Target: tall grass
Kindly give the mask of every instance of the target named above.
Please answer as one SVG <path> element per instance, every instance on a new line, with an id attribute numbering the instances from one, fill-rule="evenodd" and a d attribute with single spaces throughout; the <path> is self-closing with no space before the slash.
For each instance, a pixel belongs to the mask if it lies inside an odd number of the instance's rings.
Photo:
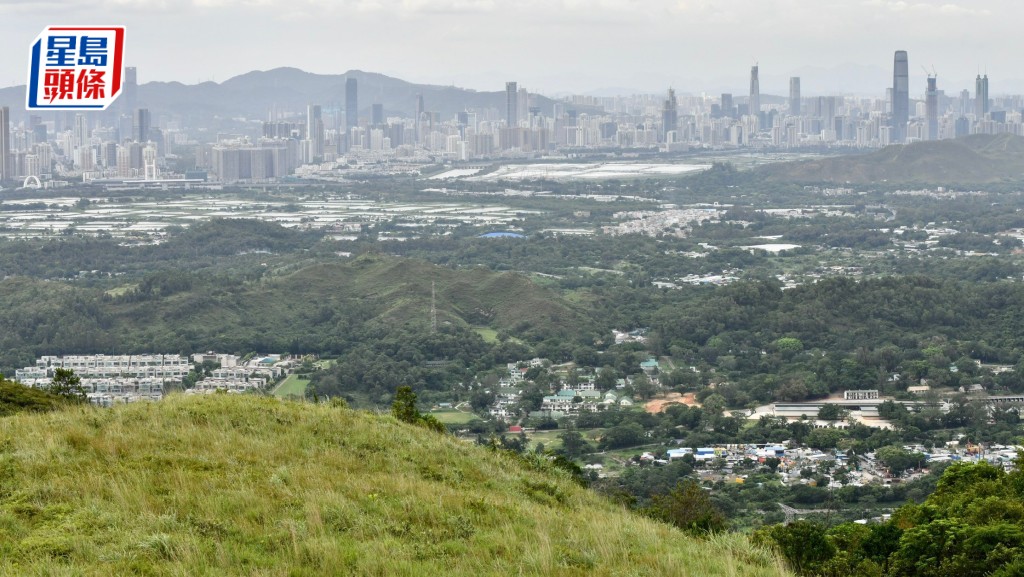
<path id="1" fill-rule="evenodd" d="M 82 407 L 41 415 L 19 415 L 0 419 L 0 575 L 251 575 L 255 576 L 386 575 L 608 575 L 774 576 L 787 574 L 775 557 L 734 534 L 697 541 L 663 524 L 637 517 L 577 486 L 559 472 L 527 471 L 510 458 L 380 416 L 343 409 L 248 396 L 217 395 L 201 397 L 172 396 L 159 403 L 142 403 L 105 410 Z"/>

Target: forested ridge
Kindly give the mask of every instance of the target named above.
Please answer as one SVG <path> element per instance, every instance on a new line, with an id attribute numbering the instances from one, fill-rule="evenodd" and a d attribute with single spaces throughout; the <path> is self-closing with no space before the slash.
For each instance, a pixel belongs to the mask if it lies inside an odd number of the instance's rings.
<path id="1" fill-rule="evenodd" d="M 490 325 L 538 340 L 586 329 L 587 321 L 580 308 L 563 301 L 548 290 L 511 273 L 502 274 L 485 271 L 457 271 L 398 259 L 370 256 L 347 263 L 325 263 L 263 281 L 243 282 L 207 278 L 169 271 L 148 275 L 131 288 L 114 296 L 106 291 L 69 284 L 16 277 L 0 281 L 0 304 L 7 312 L 0 320 L 3 366 L 16 368 L 32 362 L 36 355 L 44 354 L 224 351 L 287 351 L 299 353 L 341 353 L 365 343 L 412 333 L 428 333 L 432 279 L 436 287 L 443 336 L 423 342 L 425 358 L 464 358 L 467 353 L 478 353 L 484 342 L 469 329 L 470 323 Z M 445 346 L 445 334 L 465 343 L 454 348 Z"/>
<path id="2" fill-rule="evenodd" d="M 357 376 L 380 375 L 370 380 L 383 386 L 391 378 L 437 390 L 469 374 L 449 375 L 434 384 L 423 367 L 427 360 L 449 360 L 462 369 L 480 369 L 537 354 L 558 362 L 572 360 L 591 365 L 613 364 L 623 352 L 611 346 L 610 330 L 649 327 L 652 352 L 714 370 L 737 386 L 723 389 L 732 405 L 820 396 L 836 390 L 877 386 L 881 375 L 893 372 L 954 382 L 969 376 L 937 373 L 964 358 L 1016 365 L 1024 348 L 1024 286 L 1010 282 L 981 283 L 916 276 L 865 279 L 833 278 L 785 290 L 775 281 L 740 281 L 729 286 L 670 289 L 630 286 L 631 279 L 623 278 L 561 292 L 538 285 L 522 275 L 437 266 L 385 256 L 365 256 L 352 261 L 318 264 L 284 275 L 242 283 L 171 271 L 147 275 L 130 289 L 114 296 L 100 289 L 15 277 L 0 282 L 2 364 L 8 371 L 31 363 L 42 354 L 227 351 L 243 354 L 256 350 L 352 356 L 352 372 L 337 386 L 367 388 Z M 431 280 L 435 283 L 440 330 L 432 335 L 429 320 Z M 488 344 L 470 329 L 475 325 L 498 329 L 502 340 Z M 1022 385 L 1014 372 L 995 385 L 1017 391 Z"/>

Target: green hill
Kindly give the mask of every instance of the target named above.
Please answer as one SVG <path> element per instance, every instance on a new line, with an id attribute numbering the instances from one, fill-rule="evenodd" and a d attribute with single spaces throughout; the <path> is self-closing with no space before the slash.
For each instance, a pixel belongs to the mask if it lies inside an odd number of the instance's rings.
<path id="1" fill-rule="evenodd" d="M 975 185 L 1024 181 L 1024 138 L 1009 134 L 994 135 L 974 135 L 958 139 L 914 143 L 907 145 L 894 145 L 866 154 L 851 155 L 769 165 L 755 170 L 761 179 L 778 182 L 853 184 L 865 184 L 885 182 L 894 184 L 955 185 Z"/>
<path id="2" fill-rule="evenodd" d="M 389 322 L 412 318 L 426 321 L 431 299 L 431 281 L 435 284 L 439 320 L 489 326 L 493 328 L 520 331 L 539 328 L 565 334 L 576 331 L 585 320 L 585 313 L 564 300 L 552 290 L 536 285 L 524 275 L 512 272 L 496 273 L 484 268 L 453 269 L 415 260 L 389 257 L 363 256 L 349 263 L 329 264 L 306 268 L 283 280 L 284 284 L 312 297 L 332 293 L 338 298 L 378 301 L 387 305 L 381 312 L 381 319 Z"/>
<path id="3" fill-rule="evenodd" d="M 432 281 L 436 288 L 436 304 L 439 323 L 453 326 L 452 330 L 469 332 L 471 326 L 485 326 L 530 340 L 586 334 L 592 324 L 581 305 L 570 303 L 554 292 L 517 273 L 497 273 L 482 269 L 453 269 L 401 258 L 368 256 L 353 260 L 313 265 L 292 273 L 251 282 L 232 281 L 171 270 L 153 274 L 139 282 L 133 292 L 111 296 L 98 289 L 18 277 L 0 281 L 0 360 L 0 367 L 17 368 L 33 362 L 41 354 L 225 351 L 231 352 L 274 351 L 341 353 L 372 336 L 396 330 L 429 331 Z"/>
<path id="4" fill-rule="evenodd" d="M 786 574 L 776 559 L 735 534 L 699 541 L 665 525 L 634 515 L 573 483 L 567 474 L 538 463 L 532 467 L 519 460 L 381 416 L 330 406 L 282 402 L 262 397 L 217 395 L 204 397 L 172 396 L 159 403 L 142 403 L 105 410 L 83 407 L 42 414 L 21 414 L 0 419 L 0 575 L 361 575 L 443 575 L 770 576 Z"/>

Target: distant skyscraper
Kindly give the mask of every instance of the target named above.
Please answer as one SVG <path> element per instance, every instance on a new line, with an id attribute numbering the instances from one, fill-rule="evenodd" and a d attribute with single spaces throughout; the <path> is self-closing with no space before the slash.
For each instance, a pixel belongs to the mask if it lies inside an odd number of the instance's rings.
<path id="1" fill-rule="evenodd" d="M 133 133 L 132 131 L 134 119 L 134 111 L 119 115 L 118 120 L 117 119 L 118 139 L 118 143 L 122 143 L 133 139 Z"/>
<path id="2" fill-rule="evenodd" d="M 143 167 L 145 180 L 158 180 L 159 174 L 156 163 L 157 155 L 157 150 L 155 146 L 150 145 L 145 147 L 143 150 Z"/>
<path id="3" fill-rule="evenodd" d="M 150 111 L 145 108 L 140 108 L 135 110 L 133 114 L 132 133 L 132 138 L 135 142 L 144 143 L 149 140 L 150 126 L 151 126 Z"/>
<path id="4" fill-rule="evenodd" d="M 88 143 L 90 135 L 88 121 L 84 114 L 76 114 L 75 118 L 73 136 L 73 147 L 78 148 L 85 147 Z"/>
<path id="5" fill-rule="evenodd" d="M 800 77 L 791 77 L 789 83 L 789 114 L 793 116 L 801 116 L 801 106 Z"/>
<path id="6" fill-rule="evenodd" d="M 124 85 L 122 94 L 120 97 L 122 100 L 122 106 L 121 110 L 126 112 L 135 110 L 137 103 L 137 72 L 136 67 L 124 67 Z"/>
<path id="7" fill-rule="evenodd" d="M 350 128 L 358 126 L 358 86 L 357 79 L 353 78 L 346 78 L 346 102 L 345 106 L 346 118 L 346 128 Z"/>
<path id="8" fill-rule="evenodd" d="M 309 105 L 307 108 L 307 142 L 306 159 L 308 163 L 322 158 L 324 146 L 324 127 L 322 119 L 322 110 L 320 105 Z"/>
<path id="9" fill-rule="evenodd" d="M 0 107 L 0 181 L 13 178 L 13 164 L 11 152 L 10 135 L 10 111 L 8 107 Z"/>
<path id="10" fill-rule="evenodd" d="M 416 143 L 420 143 L 424 137 L 421 124 L 425 110 L 425 102 L 422 94 L 417 94 L 416 99 L 415 135 Z"/>
<path id="11" fill-rule="evenodd" d="M 518 91 L 517 82 L 506 82 L 506 105 L 507 110 L 506 113 L 507 125 L 510 127 L 518 126 Z"/>
<path id="12" fill-rule="evenodd" d="M 903 143 L 906 139 L 907 124 L 909 119 L 909 72 L 907 51 L 895 51 L 894 62 L 892 104 L 892 120 L 891 143 Z"/>
<path id="13" fill-rule="evenodd" d="M 116 169 L 117 165 L 117 150 L 118 146 L 116 142 L 105 142 L 101 149 L 102 154 L 101 154 L 103 163 L 106 168 Z"/>
<path id="14" fill-rule="evenodd" d="M 961 116 L 955 122 L 955 137 L 958 138 L 970 134 L 970 126 L 968 118 Z"/>
<path id="15" fill-rule="evenodd" d="M 526 120 L 528 123 L 530 119 L 529 105 L 530 101 L 530 96 L 528 90 L 524 87 L 520 87 L 517 102 L 518 107 L 517 114 L 517 119 L 521 121 Z"/>
<path id="16" fill-rule="evenodd" d="M 721 96 L 721 105 L 722 115 L 728 117 L 734 117 L 735 113 L 735 106 L 733 100 L 733 95 L 729 93 L 723 93 Z"/>
<path id="17" fill-rule="evenodd" d="M 47 128 L 45 124 L 40 123 L 33 127 L 33 139 L 35 143 L 43 143 L 47 142 Z"/>
<path id="18" fill-rule="evenodd" d="M 926 127 L 927 129 L 926 140 L 938 140 L 938 100 L 937 77 L 933 75 L 929 75 L 927 79 L 926 102 Z"/>
<path id="19" fill-rule="evenodd" d="M 674 91 L 671 87 L 668 92 L 668 96 L 663 105 L 662 118 L 662 142 L 668 142 L 668 133 L 678 129 L 678 111 L 677 100 Z"/>
<path id="20" fill-rule="evenodd" d="M 970 113 L 970 93 L 967 89 L 963 89 L 960 93 L 958 105 L 958 111 L 960 117 L 964 117 Z"/>
<path id="21" fill-rule="evenodd" d="M 989 111 L 989 91 L 987 74 L 983 76 L 978 75 L 976 82 L 975 109 L 975 114 L 978 121 L 983 120 L 985 116 Z"/>
<path id="22" fill-rule="evenodd" d="M 755 65 L 751 67 L 748 113 L 756 119 L 759 117 L 760 109 L 759 73 L 759 67 Z"/>
<path id="23" fill-rule="evenodd" d="M 373 126 L 379 126 L 384 124 L 384 117 L 383 104 L 378 103 L 374 103 L 372 106 L 372 113 L 371 118 Z"/>

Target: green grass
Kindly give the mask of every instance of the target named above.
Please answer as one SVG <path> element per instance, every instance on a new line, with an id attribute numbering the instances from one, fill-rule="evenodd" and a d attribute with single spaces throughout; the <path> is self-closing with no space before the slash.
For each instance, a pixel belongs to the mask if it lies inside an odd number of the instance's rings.
<path id="1" fill-rule="evenodd" d="M 528 434 L 529 443 L 529 449 L 534 449 L 539 444 L 543 444 L 546 449 L 556 449 L 561 448 L 562 442 L 558 435 L 563 431 L 557 430 L 546 430 L 533 432 Z"/>
<path id="2" fill-rule="evenodd" d="M 540 442 L 544 444 L 545 449 L 558 449 L 562 447 L 563 443 L 560 437 L 564 430 L 558 429 L 550 430 L 535 431 L 528 434 L 529 443 L 529 447 L 532 451 Z M 579 431 L 587 442 L 596 447 L 598 443 L 597 439 L 606 430 L 602 428 L 596 428 L 594 429 L 580 429 Z"/>
<path id="3" fill-rule="evenodd" d="M 305 379 L 299 378 L 297 374 L 290 374 L 273 392 L 274 396 L 281 398 L 287 398 L 294 396 L 300 398 L 304 397 L 306 388 L 310 381 L 309 379 Z"/>
<path id="4" fill-rule="evenodd" d="M 497 331 L 493 329 L 484 327 L 475 327 L 472 329 L 481 336 L 485 342 L 492 343 L 498 342 Z"/>
<path id="5" fill-rule="evenodd" d="M 106 294 L 112 297 L 116 297 L 121 296 L 137 288 L 138 284 L 130 284 L 127 285 L 116 287 L 105 291 L 105 295 Z"/>
<path id="6" fill-rule="evenodd" d="M 21 414 L 0 419 L 0 575 L 314 576 L 325 575 L 417 576 L 557 575 L 564 576 L 785 576 L 778 559 L 735 533 L 701 541 L 663 524 L 637 516 L 574 484 L 568 476 L 538 461 L 534 464 L 384 417 L 327 405 L 290 402 L 250 395 L 170 396 L 160 403 L 138 403 L 107 410 L 83 407 L 43 414 Z"/>
<path id="7" fill-rule="evenodd" d="M 440 421 L 445 424 L 466 424 L 474 420 L 479 419 L 479 416 L 471 412 L 465 412 L 452 409 L 450 410 L 436 410 L 429 413 Z"/>

